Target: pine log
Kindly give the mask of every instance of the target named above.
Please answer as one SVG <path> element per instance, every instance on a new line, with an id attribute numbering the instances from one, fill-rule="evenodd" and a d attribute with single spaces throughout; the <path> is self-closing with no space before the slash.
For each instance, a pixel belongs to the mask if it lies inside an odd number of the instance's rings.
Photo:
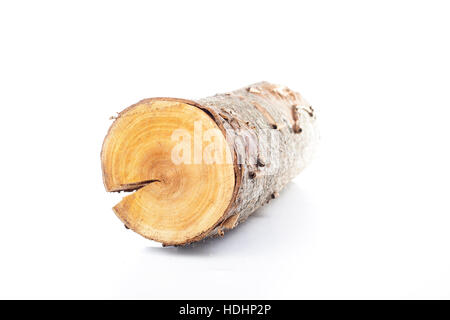
<path id="1" fill-rule="evenodd" d="M 260 207 L 276 197 L 286 184 L 291 180 L 310 162 L 317 139 L 316 116 L 312 107 L 300 94 L 285 87 L 264 82 L 260 82 L 232 92 L 220 94 L 195 101 L 175 98 L 152 98 L 143 100 L 119 113 L 106 135 L 102 148 L 101 157 L 104 184 L 107 192 L 131 192 L 112 209 L 126 227 L 149 239 L 160 242 L 164 245 L 184 245 L 217 235 L 223 236 L 226 230 L 234 228 Z"/>

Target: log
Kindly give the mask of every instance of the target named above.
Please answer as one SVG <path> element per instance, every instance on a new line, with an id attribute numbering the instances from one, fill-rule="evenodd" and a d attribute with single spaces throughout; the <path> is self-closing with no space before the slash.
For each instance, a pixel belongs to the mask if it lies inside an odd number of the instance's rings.
<path id="1" fill-rule="evenodd" d="M 256 210 L 276 197 L 286 184 L 292 179 L 310 162 L 318 136 L 316 128 L 316 116 L 312 107 L 300 94 L 285 87 L 264 82 L 260 82 L 232 92 L 216 95 L 195 101 L 175 98 L 152 98 L 143 100 L 125 109 L 117 115 L 106 136 L 102 147 L 101 158 L 104 185 L 108 192 L 131 192 L 112 209 L 126 227 L 149 239 L 160 242 L 164 245 L 185 245 L 213 236 L 223 236 L 226 230 L 232 229 L 245 220 Z"/>

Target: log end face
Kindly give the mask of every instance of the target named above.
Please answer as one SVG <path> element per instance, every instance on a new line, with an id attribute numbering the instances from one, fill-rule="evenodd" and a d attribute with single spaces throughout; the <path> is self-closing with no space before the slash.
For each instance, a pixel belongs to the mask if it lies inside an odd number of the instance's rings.
<path id="1" fill-rule="evenodd" d="M 101 157 L 104 184 L 107 191 L 133 191 L 112 209 L 120 220 L 129 228 L 147 238 L 161 242 L 167 245 L 180 245 L 188 243 L 195 239 L 200 239 L 216 226 L 222 219 L 232 199 L 235 185 L 234 165 L 226 160 L 231 158 L 231 152 L 223 134 L 209 115 L 194 105 L 174 100 L 162 99 L 146 100 L 122 112 L 112 125 L 104 141 Z M 222 152 L 222 158 L 215 158 L 216 153 Z"/>

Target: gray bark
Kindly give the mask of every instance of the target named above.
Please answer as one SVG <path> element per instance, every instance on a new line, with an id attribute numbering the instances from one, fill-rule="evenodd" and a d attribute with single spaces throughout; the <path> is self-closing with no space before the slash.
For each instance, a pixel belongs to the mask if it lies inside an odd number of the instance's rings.
<path id="1" fill-rule="evenodd" d="M 236 179 L 234 197 L 223 218 L 208 234 L 204 234 L 188 242 L 193 242 L 212 236 L 224 234 L 224 230 L 231 229 L 246 219 L 256 210 L 277 196 L 287 183 L 295 177 L 310 161 L 318 138 L 315 113 L 311 106 L 300 94 L 282 86 L 275 85 L 265 82 L 260 82 L 235 91 L 197 100 L 195 105 L 209 113 L 226 135 L 230 147 L 233 153 Z"/>

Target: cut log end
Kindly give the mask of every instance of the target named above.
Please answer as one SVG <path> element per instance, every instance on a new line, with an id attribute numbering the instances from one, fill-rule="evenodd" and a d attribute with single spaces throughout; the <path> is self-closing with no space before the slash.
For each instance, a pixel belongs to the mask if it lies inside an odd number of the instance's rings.
<path id="1" fill-rule="evenodd" d="M 224 217 L 226 211 L 232 200 L 235 186 L 235 178 L 234 165 L 226 161 L 222 163 L 204 161 L 204 150 L 200 149 L 200 162 L 197 154 L 188 154 L 188 149 L 196 152 L 195 141 L 189 141 L 189 149 L 180 148 L 180 138 L 196 137 L 195 130 L 201 129 L 203 133 L 212 130 L 221 132 L 215 121 L 204 111 L 193 105 L 172 99 L 157 99 L 145 100 L 123 111 L 117 118 L 111 127 L 104 141 L 101 157 L 104 183 L 107 191 L 134 191 L 112 209 L 126 226 L 145 237 L 169 245 L 185 244 L 191 242 L 212 230 Z M 224 159 L 231 159 L 231 152 L 223 134 L 213 136 L 223 148 Z"/>

